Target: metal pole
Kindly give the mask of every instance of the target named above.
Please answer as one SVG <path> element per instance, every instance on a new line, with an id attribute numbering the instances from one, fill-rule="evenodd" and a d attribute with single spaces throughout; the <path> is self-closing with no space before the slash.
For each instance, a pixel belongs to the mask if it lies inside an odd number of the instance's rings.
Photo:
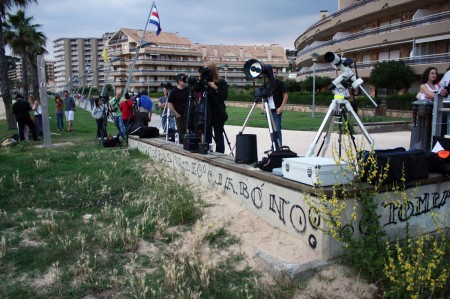
<path id="1" fill-rule="evenodd" d="M 42 114 L 43 129 L 44 141 L 44 147 L 51 147 L 50 130 L 47 94 L 46 80 L 45 71 L 45 64 L 43 55 L 37 55 L 38 71 L 39 89 L 39 93 L 41 102 Z"/>
<path id="2" fill-rule="evenodd" d="M 92 83 L 90 87 L 87 99 L 91 100 L 90 99 L 92 90 L 94 84 L 93 84 L 96 77 L 98 73 L 98 70 L 102 68 L 104 66 L 99 66 L 101 67 L 96 68 L 93 75 L 92 82 L 90 83 Z M 86 102 L 85 109 L 86 109 L 87 104 L 87 100 Z"/>
<path id="3" fill-rule="evenodd" d="M 152 6 L 147 19 L 142 35 L 139 45 L 136 50 L 136 51 L 130 70 L 128 78 L 126 84 L 123 94 L 125 94 L 128 90 L 132 75 L 134 70 L 134 66 L 136 62 L 139 51 L 142 46 L 144 39 L 145 33 L 151 17 L 152 10 L 153 10 L 154 3 L 153 1 Z"/>
<path id="4" fill-rule="evenodd" d="M 316 62 L 313 62 L 313 90 L 312 107 L 312 118 L 316 117 L 315 116 L 315 91 L 316 93 L 315 84 L 315 68 Z"/>
<path id="5" fill-rule="evenodd" d="M 129 74 L 127 80 L 123 94 L 124 96 L 128 91 L 129 85 L 131 80 L 134 69 L 134 66 L 137 60 L 137 59 L 141 46 L 139 45 L 136 50 L 134 58 L 130 68 Z"/>

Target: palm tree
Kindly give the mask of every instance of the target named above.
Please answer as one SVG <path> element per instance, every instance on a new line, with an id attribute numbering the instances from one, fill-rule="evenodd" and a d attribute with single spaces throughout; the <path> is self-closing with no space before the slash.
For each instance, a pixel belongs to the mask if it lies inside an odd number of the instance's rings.
<path id="1" fill-rule="evenodd" d="M 33 17 L 26 17 L 24 11 L 20 10 L 15 14 L 11 14 L 7 13 L 8 19 L 5 25 L 4 36 L 5 42 L 9 44 L 14 54 L 19 55 L 22 61 L 22 74 L 23 94 L 25 99 L 28 98 L 29 84 L 28 71 L 29 65 L 36 65 L 34 56 L 36 55 L 36 51 L 39 51 L 45 44 L 45 35 L 37 30 L 41 25 L 37 24 L 32 24 Z"/>
<path id="2" fill-rule="evenodd" d="M 4 41 L 3 27 L 4 26 L 0 25 L 0 80 L 2 95 L 6 112 L 7 124 L 8 129 L 16 129 L 16 123 L 11 111 L 12 102 L 12 98 L 10 90 L 8 84 L 8 72 L 6 60 L 5 44 Z M 37 3 L 37 0 L 0 0 L 0 24 L 3 24 L 6 16 L 6 12 L 10 10 L 14 7 L 25 8 L 32 3 Z"/>

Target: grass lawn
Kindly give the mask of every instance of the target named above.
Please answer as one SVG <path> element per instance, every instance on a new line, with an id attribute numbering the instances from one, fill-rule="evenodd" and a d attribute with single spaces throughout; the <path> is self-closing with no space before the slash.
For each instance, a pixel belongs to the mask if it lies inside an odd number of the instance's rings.
<path id="1" fill-rule="evenodd" d="M 198 245 L 217 257 L 214 264 L 202 259 L 199 252 L 184 253 L 176 250 L 183 238 L 202 217 L 205 204 L 189 183 L 137 151 L 127 151 L 126 147 L 104 148 L 95 138 L 96 124 L 89 112 L 77 108 L 74 123 L 74 131 L 51 136 L 52 147 L 38 147 L 43 141 L 15 144 L 0 148 L 0 279 L 0 298 L 190 298 L 240 298 L 244 297 L 263 298 L 290 298 L 297 287 L 284 283 L 261 283 L 262 275 L 244 264 L 242 253 L 228 248 L 239 243 L 239 238 L 226 230 L 211 231 L 202 239 L 197 240 Z M 0 122 L 0 139 L 8 138 L 17 130 L 6 130 L 6 121 Z M 56 132 L 53 102 L 49 99 L 51 132 Z M 109 133 L 113 135 L 112 124 L 108 124 Z"/>

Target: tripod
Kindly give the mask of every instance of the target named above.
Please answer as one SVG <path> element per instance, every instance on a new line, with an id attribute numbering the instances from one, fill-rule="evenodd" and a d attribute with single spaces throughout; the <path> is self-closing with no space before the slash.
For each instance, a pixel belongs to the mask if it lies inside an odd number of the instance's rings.
<path id="1" fill-rule="evenodd" d="M 98 146 L 100 146 L 107 135 L 106 127 L 107 127 L 108 118 L 110 118 L 115 125 L 119 132 L 119 135 L 121 135 L 120 130 L 119 123 L 118 125 L 113 115 L 108 103 L 104 103 L 106 104 L 101 104 L 103 105 L 102 120 L 102 127 Z M 122 144 L 123 138 L 120 138 L 120 144 L 122 147 Z"/>
<path id="2" fill-rule="evenodd" d="M 267 120 L 272 145 L 270 150 L 275 151 L 280 149 L 281 145 L 280 141 L 278 137 L 278 133 L 269 105 L 268 99 L 270 96 L 270 91 L 265 88 L 259 88 L 255 93 L 255 100 L 244 122 L 242 129 L 238 135 L 242 134 L 251 115 L 258 102 L 262 100 L 264 108 L 264 113 Z M 232 153 L 236 147 L 236 143 L 231 151 Z"/>
<path id="3" fill-rule="evenodd" d="M 163 109 L 160 116 L 162 116 L 161 117 L 158 129 L 159 131 L 163 126 L 163 132 L 167 142 L 169 137 L 168 131 L 169 129 L 169 125 L 173 116 L 169 108 L 168 107 L 168 95 L 164 104 L 164 107 L 161 109 Z M 165 120 L 165 121 L 162 120 L 166 119 Z"/>
<path id="4" fill-rule="evenodd" d="M 334 121 L 336 117 L 340 117 L 339 148 L 339 156 L 341 156 L 341 146 L 342 124 L 342 118 L 344 118 L 348 129 L 348 120 L 346 115 L 346 111 L 350 112 L 359 126 L 370 145 L 374 145 L 374 141 L 365 128 L 363 124 L 353 109 L 350 103 L 346 100 L 344 96 L 340 94 L 335 94 L 335 96 L 319 129 L 310 146 L 306 155 L 306 157 L 311 157 L 317 145 L 319 139 L 324 130 L 325 126 L 329 124 L 328 130 L 324 138 L 324 140 L 317 154 L 318 157 L 321 152 L 323 157 L 327 150 L 329 144 L 332 131 L 333 131 Z M 356 150 L 356 145 L 353 134 L 351 134 L 352 142 Z"/>

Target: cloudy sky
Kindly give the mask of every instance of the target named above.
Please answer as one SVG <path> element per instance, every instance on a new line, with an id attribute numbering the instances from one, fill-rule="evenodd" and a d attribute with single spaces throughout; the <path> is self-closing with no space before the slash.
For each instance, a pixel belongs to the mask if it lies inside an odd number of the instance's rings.
<path id="1" fill-rule="evenodd" d="M 337 0 L 190 0 L 160 0 L 155 1 L 160 18 L 162 30 L 168 32 L 176 32 L 195 43 L 234 45 L 263 45 L 278 44 L 288 49 L 294 49 L 294 41 L 306 28 L 319 19 L 319 12 L 326 9 L 331 13 L 337 10 Z M 26 16 L 33 16 L 33 23 L 42 25 L 40 31 L 44 32 L 48 39 L 47 48 L 50 53 L 48 58 L 52 58 L 53 52 L 53 40 L 65 37 L 76 38 L 101 37 L 104 32 L 114 32 L 121 28 L 144 29 L 153 1 L 149 0 L 38 0 L 38 4 L 31 5 L 26 11 Z M 155 30 L 155 25 L 148 24 L 147 30 Z"/>

